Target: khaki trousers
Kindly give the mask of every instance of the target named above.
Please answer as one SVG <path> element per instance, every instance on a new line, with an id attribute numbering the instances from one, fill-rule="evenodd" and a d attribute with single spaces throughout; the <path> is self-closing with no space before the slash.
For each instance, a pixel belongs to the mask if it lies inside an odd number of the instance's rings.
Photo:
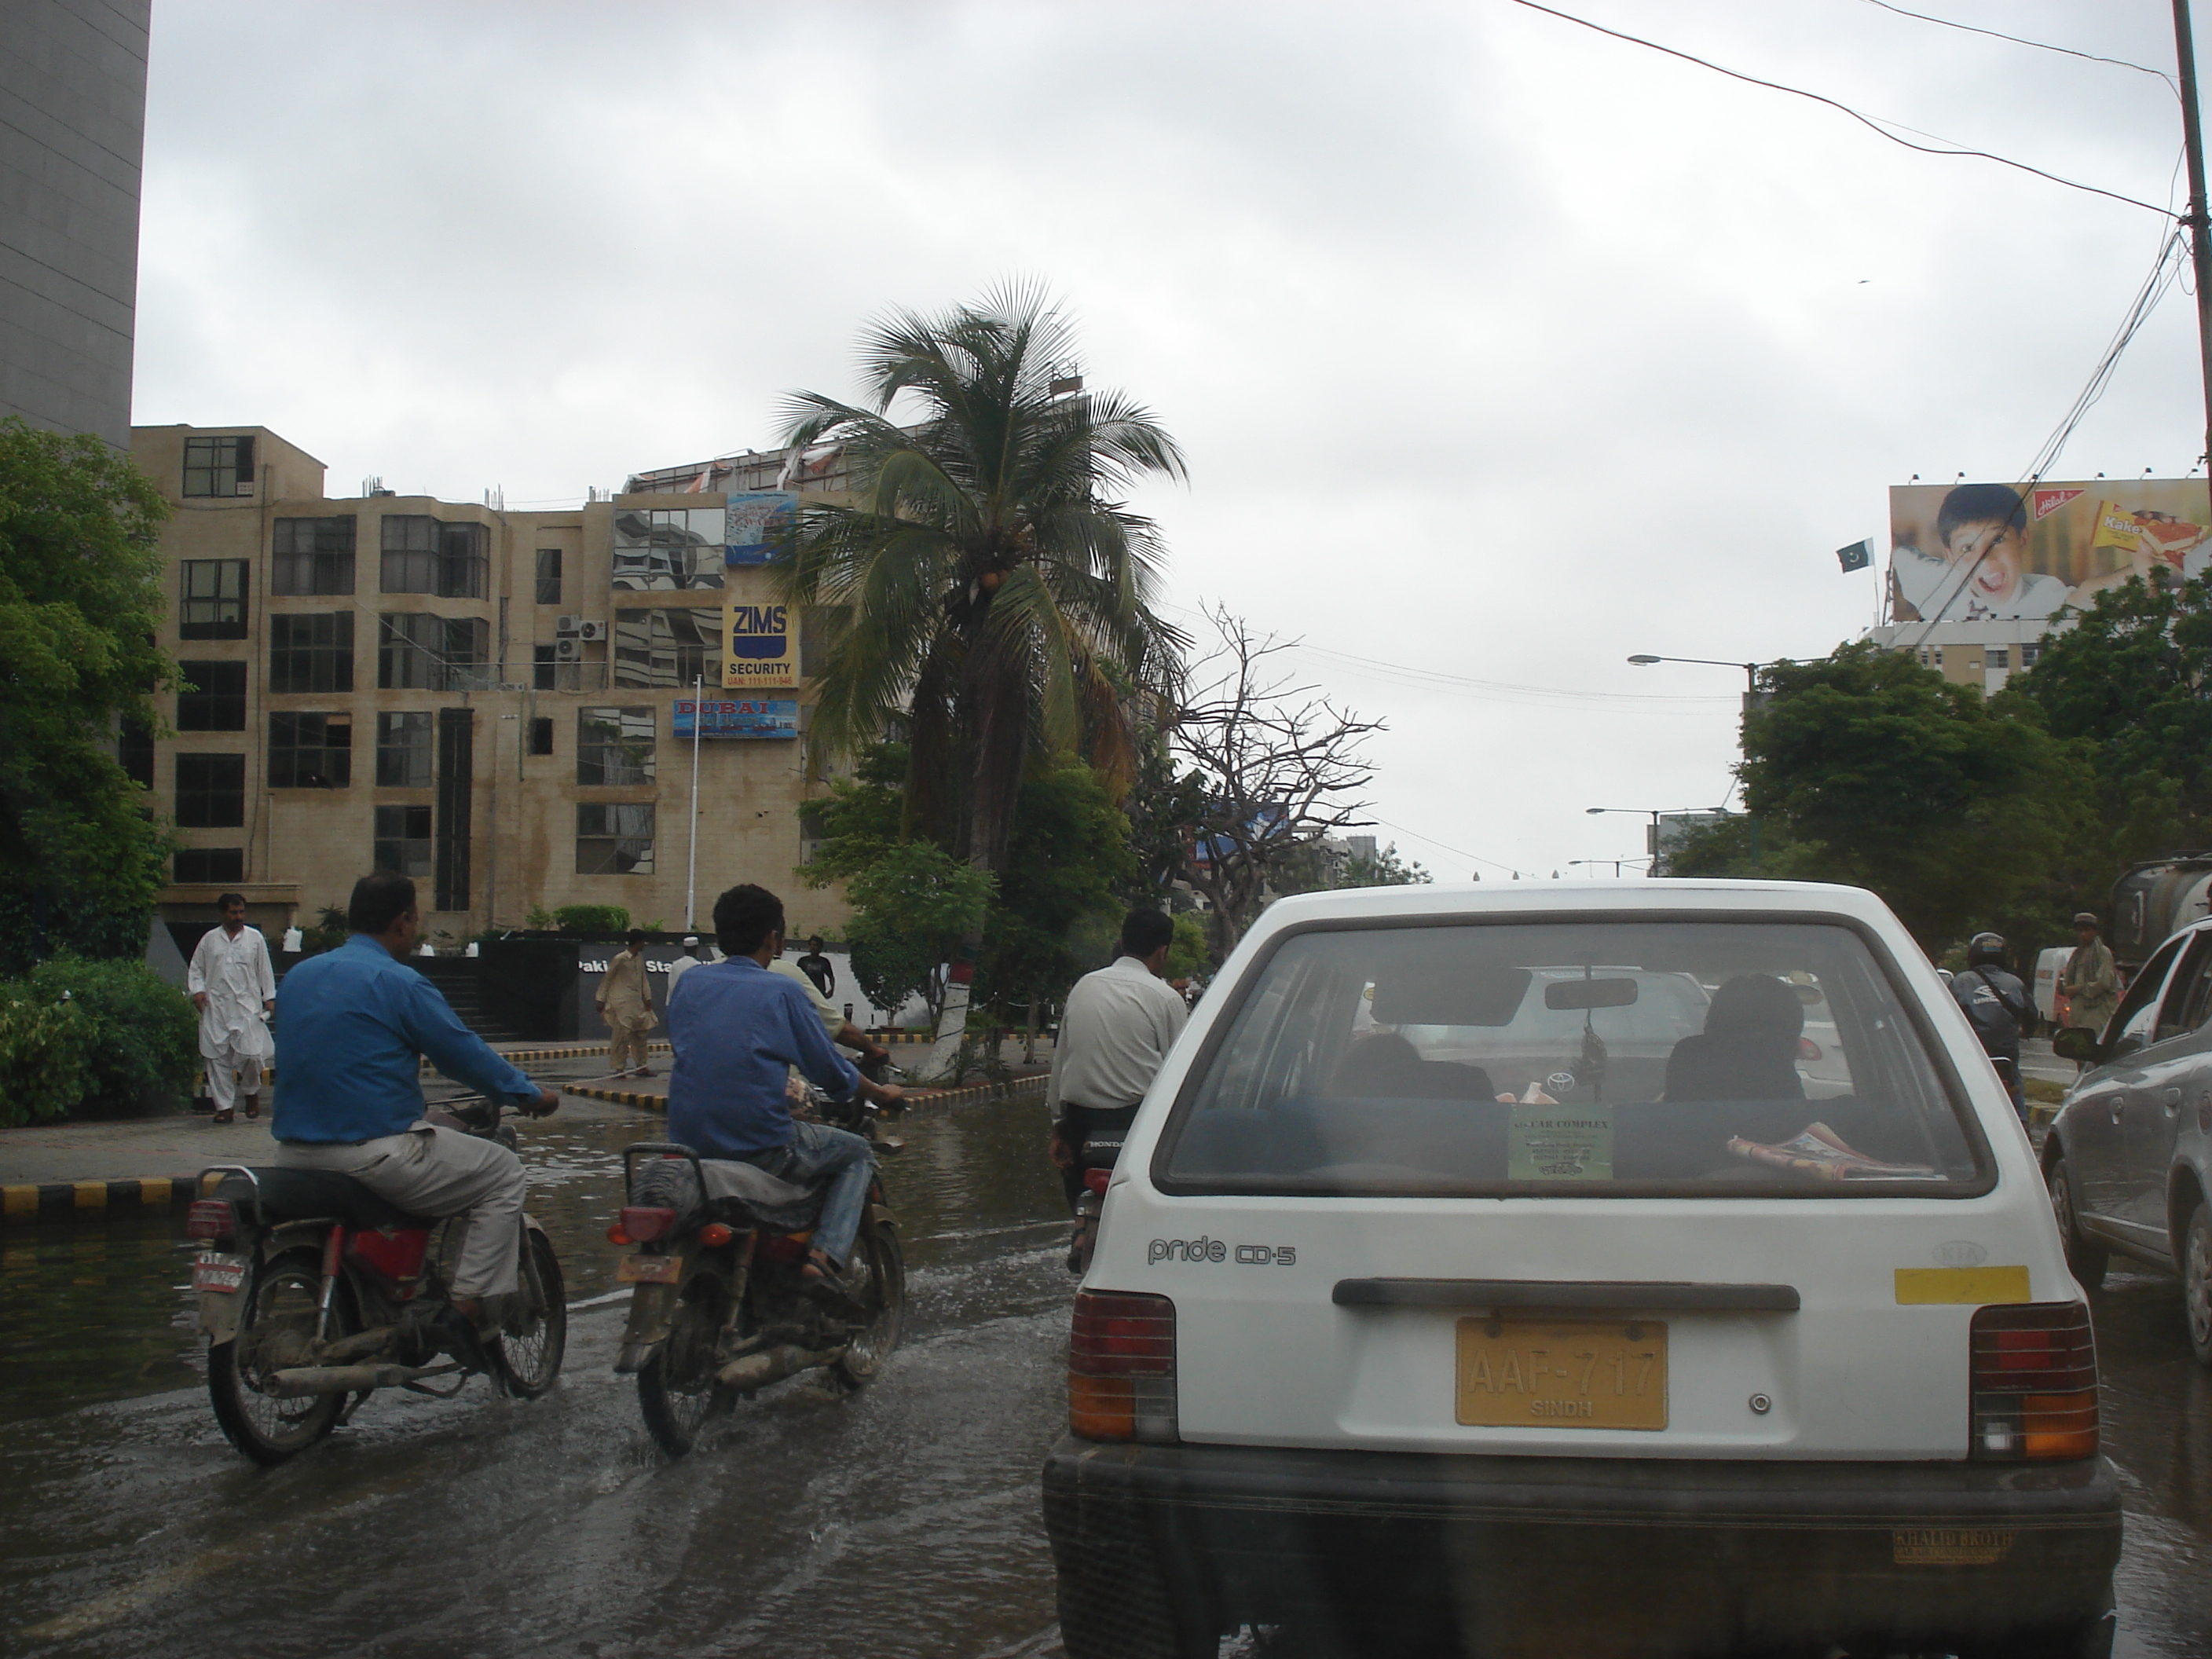
<path id="1" fill-rule="evenodd" d="M 643 1012 L 623 1012 L 610 1008 L 605 1014 L 611 1032 L 610 1069 L 616 1073 L 644 1068 L 647 1063 L 647 1034 L 651 1028 L 651 1017 Z"/>
<path id="2" fill-rule="evenodd" d="M 350 1146 L 280 1141 L 276 1162 L 281 1166 L 318 1170 L 349 1176 L 394 1206 L 416 1216 L 455 1218 L 451 1292 L 454 1297 L 479 1297 L 508 1293 L 517 1289 L 525 1171 L 515 1154 L 495 1142 L 438 1126 L 421 1123 L 406 1132 Z"/>

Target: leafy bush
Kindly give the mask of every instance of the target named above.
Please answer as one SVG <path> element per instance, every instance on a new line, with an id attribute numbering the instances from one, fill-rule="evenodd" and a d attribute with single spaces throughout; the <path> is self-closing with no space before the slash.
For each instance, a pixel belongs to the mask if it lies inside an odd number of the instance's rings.
<path id="1" fill-rule="evenodd" d="M 79 1101 L 118 1109 L 133 1107 L 149 1089 L 183 1094 L 190 1088 L 198 1062 L 197 1015 L 188 998 L 138 962 L 94 961 L 64 954 L 35 967 L 27 982 L 32 999 L 47 1005 L 60 1002 L 65 992 L 81 1014 L 83 1073 Z"/>
<path id="2" fill-rule="evenodd" d="M 627 907 L 603 904 L 573 904 L 558 908 L 554 913 L 555 921 L 562 929 L 576 933 L 620 933 L 628 929 L 630 919 Z"/>
<path id="3" fill-rule="evenodd" d="M 28 984 L 20 981 L 0 982 L 0 1075 L 6 1082 L 0 1092 L 0 1127 L 11 1127 L 62 1116 L 76 1105 L 84 1094 L 85 1016 L 73 1001 L 44 1001 L 34 996 Z"/>

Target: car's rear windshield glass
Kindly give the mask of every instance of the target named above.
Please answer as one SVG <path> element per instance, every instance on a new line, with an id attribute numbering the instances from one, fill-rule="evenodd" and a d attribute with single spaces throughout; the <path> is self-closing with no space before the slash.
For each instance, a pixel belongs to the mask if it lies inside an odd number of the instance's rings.
<path id="1" fill-rule="evenodd" d="M 1940 1194 L 1986 1188 L 1957 1102 L 1873 951 L 1850 927 L 1820 922 L 1597 919 L 1584 921 L 1323 929 L 1289 936 L 1238 989 L 1229 1030 L 1185 1091 L 1155 1158 L 1155 1176 L 1170 1190 L 1613 1196 Z"/>

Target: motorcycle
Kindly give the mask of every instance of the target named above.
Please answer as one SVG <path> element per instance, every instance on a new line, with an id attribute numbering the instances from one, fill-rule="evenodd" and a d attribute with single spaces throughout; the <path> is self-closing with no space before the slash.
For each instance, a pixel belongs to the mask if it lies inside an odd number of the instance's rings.
<path id="1" fill-rule="evenodd" d="M 640 1142 L 623 1150 L 626 1204 L 607 1234 L 611 1243 L 636 1249 L 618 1264 L 617 1280 L 635 1286 L 615 1370 L 637 1376 L 641 1411 L 651 1437 L 672 1458 L 689 1452 L 712 1421 L 764 1386 L 809 1370 L 824 1370 L 839 1389 L 856 1390 L 876 1375 L 899 1342 L 904 1304 L 904 1269 L 894 1216 L 872 1173 L 862 1219 L 839 1287 L 825 1290 L 802 1275 L 823 1191 L 786 1182 L 741 1160 L 702 1160 L 692 1148 L 672 1142 Z M 878 1131 L 878 1108 L 858 1098 L 836 1103 L 815 1094 L 809 1097 L 820 1120 L 862 1135 L 884 1154 L 901 1151 L 902 1143 Z"/>
<path id="2" fill-rule="evenodd" d="M 375 1389 L 390 1387 L 450 1399 L 487 1363 L 495 1392 L 533 1399 L 552 1387 L 565 1353 L 566 1292 L 560 1265 L 540 1225 L 525 1213 L 519 1289 L 490 1303 L 498 1327 L 481 1341 L 469 1342 L 440 1323 L 451 1302 L 430 1239 L 441 1221 L 405 1215 L 350 1176 L 298 1168 L 217 1165 L 203 1171 L 185 1231 L 202 1245 L 191 1273 L 208 1348 L 208 1385 L 216 1420 L 239 1452 L 264 1466 L 283 1462 L 345 1422 Z M 499 1103 L 465 1097 L 429 1113 L 429 1121 L 516 1147 Z"/>
<path id="3" fill-rule="evenodd" d="M 1095 1114 L 1079 1146 L 1070 1149 L 1081 1180 L 1075 1200 L 1074 1220 L 1066 1267 L 1079 1276 L 1087 1273 L 1095 1249 L 1104 1200 L 1135 1110 Z"/>

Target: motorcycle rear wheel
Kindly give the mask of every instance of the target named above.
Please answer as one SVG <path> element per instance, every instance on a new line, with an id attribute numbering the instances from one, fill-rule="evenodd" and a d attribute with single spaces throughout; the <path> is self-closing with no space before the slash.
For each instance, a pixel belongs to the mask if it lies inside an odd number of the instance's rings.
<path id="1" fill-rule="evenodd" d="M 641 1411 L 649 1434 L 667 1456 L 680 1457 L 691 1449 L 713 1419 L 730 1409 L 736 1395 L 717 1381 L 714 1346 L 726 1314 L 726 1286 L 716 1274 L 696 1273 L 682 1286 L 667 1337 L 656 1346 L 637 1373 Z"/>
<path id="2" fill-rule="evenodd" d="M 263 1392 L 262 1380 L 276 1369 L 313 1363 L 312 1345 L 315 1337 L 320 1285 L 320 1260 L 314 1251 L 294 1251 L 258 1267 L 247 1293 L 252 1297 L 236 1338 L 210 1347 L 208 1380 L 213 1413 L 226 1437 L 246 1457 L 264 1466 L 279 1465 L 328 1434 L 339 1419 L 346 1395 L 278 1396 Z M 332 1335 L 349 1334 L 356 1328 L 349 1297 L 341 1284 L 332 1307 Z"/>
<path id="3" fill-rule="evenodd" d="M 898 1345 L 902 1333 L 904 1301 L 903 1258 L 895 1230 L 887 1224 L 872 1220 L 865 1225 L 857 1242 L 856 1254 L 865 1258 L 871 1275 L 863 1297 L 872 1316 L 833 1367 L 841 1382 L 855 1389 L 872 1379 Z"/>
<path id="4" fill-rule="evenodd" d="M 565 1352 L 566 1319 L 565 1285 L 559 1262 L 544 1236 L 532 1229 L 525 1231 L 517 1305 L 503 1324 L 496 1345 L 508 1393 L 520 1398 L 534 1399 L 548 1392 L 559 1375 Z"/>

